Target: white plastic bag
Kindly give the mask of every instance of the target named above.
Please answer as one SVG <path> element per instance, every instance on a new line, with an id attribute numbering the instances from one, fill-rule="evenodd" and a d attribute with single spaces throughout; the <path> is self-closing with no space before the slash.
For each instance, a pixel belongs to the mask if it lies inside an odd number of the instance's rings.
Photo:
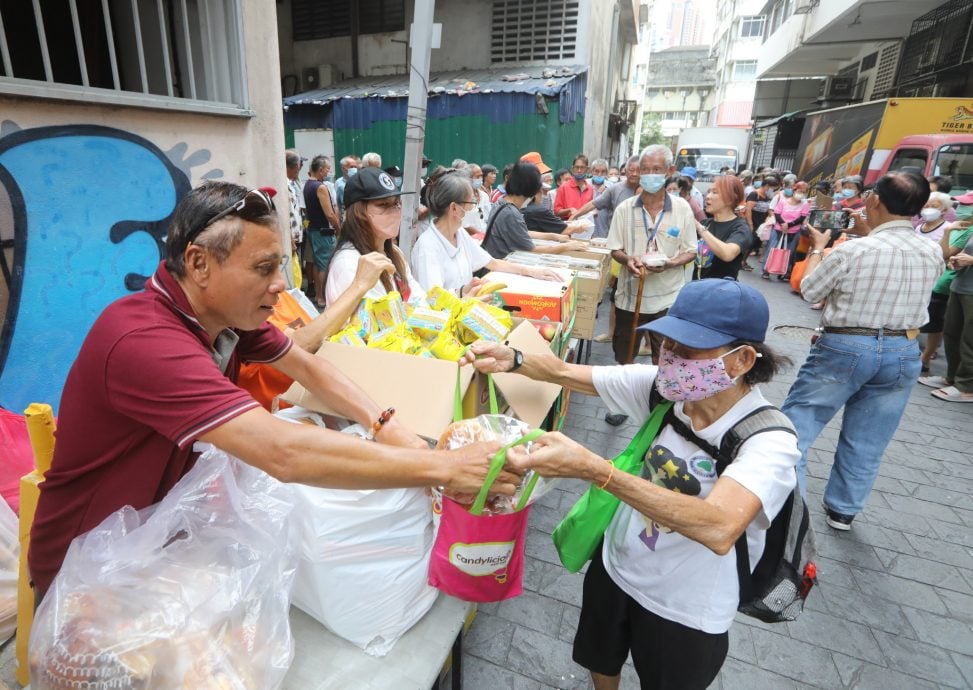
<path id="1" fill-rule="evenodd" d="M 430 496 L 422 489 L 340 490 L 294 485 L 298 507 L 295 516 L 301 524 L 302 550 L 293 593 L 293 603 L 338 635 L 356 645 L 372 656 L 385 656 L 398 639 L 422 618 L 435 602 L 439 592 L 427 584 L 428 563 L 434 539 Z M 285 420 L 319 422 L 319 416 L 299 408 L 290 408 L 277 414 Z M 344 431 L 364 436 L 364 430 L 356 424 Z M 382 447 L 376 443 L 375 452 L 382 453 Z"/>
<path id="2" fill-rule="evenodd" d="M 0 497 L 0 644 L 9 639 L 14 633 L 16 626 L 19 562 L 19 527 L 18 518 L 6 502 Z"/>
<path id="3" fill-rule="evenodd" d="M 272 690 L 280 686 L 294 656 L 288 616 L 290 591 L 297 559 L 290 521 L 294 506 L 290 487 L 211 447 L 159 504 L 140 512 L 126 506 L 105 519 L 98 527 L 73 540 L 59 574 L 38 609 L 30 640 L 30 679 L 33 690 L 156 688 L 207 690 Z"/>

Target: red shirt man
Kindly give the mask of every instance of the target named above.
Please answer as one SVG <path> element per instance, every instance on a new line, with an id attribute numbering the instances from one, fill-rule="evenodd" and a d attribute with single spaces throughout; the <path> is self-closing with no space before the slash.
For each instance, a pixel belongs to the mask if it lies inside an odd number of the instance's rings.
<path id="1" fill-rule="evenodd" d="M 587 157 L 583 155 L 578 155 L 573 162 L 572 171 L 573 181 L 558 187 L 554 203 L 554 213 L 562 218 L 570 218 L 575 212 L 593 199 L 593 187 L 587 183 L 586 178 L 589 163 Z"/>
<path id="2" fill-rule="evenodd" d="M 291 348 L 291 341 L 269 322 L 254 331 L 224 331 L 214 345 L 196 318 L 184 292 L 162 263 L 143 292 L 120 299 L 108 307 L 96 321 L 68 375 L 60 408 L 54 459 L 44 481 L 33 526 L 29 556 L 30 573 L 40 592 L 47 591 L 73 538 L 89 530 L 121 506 L 128 505 L 141 509 L 159 501 L 192 466 L 194 441 L 209 430 L 260 405 L 235 383 L 242 362 L 275 362 Z M 240 339 L 230 351 L 234 338 Z"/>

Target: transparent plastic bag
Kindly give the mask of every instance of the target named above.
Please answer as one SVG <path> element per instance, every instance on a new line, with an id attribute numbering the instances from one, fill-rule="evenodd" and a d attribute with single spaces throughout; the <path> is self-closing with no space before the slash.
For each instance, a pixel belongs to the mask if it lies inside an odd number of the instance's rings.
<path id="1" fill-rule="evenodd" d="M 505 445 L 521 438 L 530 430 L 529 425 L 515 418 L 503 415 L 481 415 L 473 418 L 457 421 L 450 424 L 441 436 L 437 444 L 438 449 L 453 450 L 476 442 L 497 440 Z M 523 477 L 514 496 L 494 496 L 488 499 L 483 512 L 484 515 L 513 513 L 524 491 L 533 479 L 534 487 L 525 506 L 532 504 L 552 487 L 555 480 L 545 480 L 539 476 L 534 480 L 534 471 L 527 471 Z M 446 496 L 464 506 L 471 506 L 476 498 L 476 494 L 457 494 L 445 492 Z M 526 447 L 529 453 L 530 443 Z"/>
<path id="2" fill-rule="evenodd" d="M 280 686 L 294 656 L 288 616 L 290 592 L 297 560 L 291 520 L 294 505 L 290 487 L 212 447 L 202 454 L 191 471 L 157 505 L 139 512 L 127 506 L 108 517 L 97 527 L 72 542 L 60 572 L 38 609 L 31 634 L 29 659 L 31 686 L 34 690 L 115 690 L 161 688 L 204 690 L 272 690 Z"/>
<path id="3" fill-rule="evenodd" d="M 19 528 L 18 519 L 11 507 L 0 497 L 0 645 L 11 637 L 16 627 L 19 562 Z"/>

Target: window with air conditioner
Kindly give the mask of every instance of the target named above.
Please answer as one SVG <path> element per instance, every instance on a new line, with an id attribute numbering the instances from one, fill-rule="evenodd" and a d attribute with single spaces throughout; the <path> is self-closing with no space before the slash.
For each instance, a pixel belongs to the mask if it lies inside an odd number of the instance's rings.
<path id="1" fill-rule="evenodd" d="M 12 3 L 0 4 L 1 42 L 5 42 L 0 73 L 0 92 L 117 104 L 172 107 L 214 112 L 248 114 L 242 16 L 239 0 L 111 0 L 77 3 L 77 12 L 71 12 L 67 0 L 21 4 L 17 12 L 10 10 Z"/>
<path id="2" fill-rule="evenodd" d="M 494 64 L 575 59 L 580 0 L 494 0 L 493 5 L 491 32 L 491 60 Z"/>

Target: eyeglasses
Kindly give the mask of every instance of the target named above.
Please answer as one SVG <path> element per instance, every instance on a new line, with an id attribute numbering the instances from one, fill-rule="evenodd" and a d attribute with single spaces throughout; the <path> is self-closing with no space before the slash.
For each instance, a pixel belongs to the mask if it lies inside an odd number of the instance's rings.
<path id="1" fill-rule="evenodd" d="M 402 206 L 401 201 L 396 197 L 396 201 L 390 204 L 374 203 L 372 207 L 375 211 L 375 215 L 384 215 L 401 212 Z"/>
<path id="2" fill-rule="evenodd" d="M 477 202 L 476 200 L 472 200 L 468 201 L 462 201 L 454 202 L 458 204 L 468 205 L 472 205 L 476 206 Z"/>
<path id="3" fill-rule="evenodd" d="M 187 236 L 187 246 L 191 243 L 207 228 L 216 222 L 230 215 L 237 215 L 241 217 L 257 217 L 265 215 L 269 212 L 275 212 L 276 208 L 270 195 L 262 190 L 256 189 L 247 192 L 241 199 L 196 227 Z"/>

